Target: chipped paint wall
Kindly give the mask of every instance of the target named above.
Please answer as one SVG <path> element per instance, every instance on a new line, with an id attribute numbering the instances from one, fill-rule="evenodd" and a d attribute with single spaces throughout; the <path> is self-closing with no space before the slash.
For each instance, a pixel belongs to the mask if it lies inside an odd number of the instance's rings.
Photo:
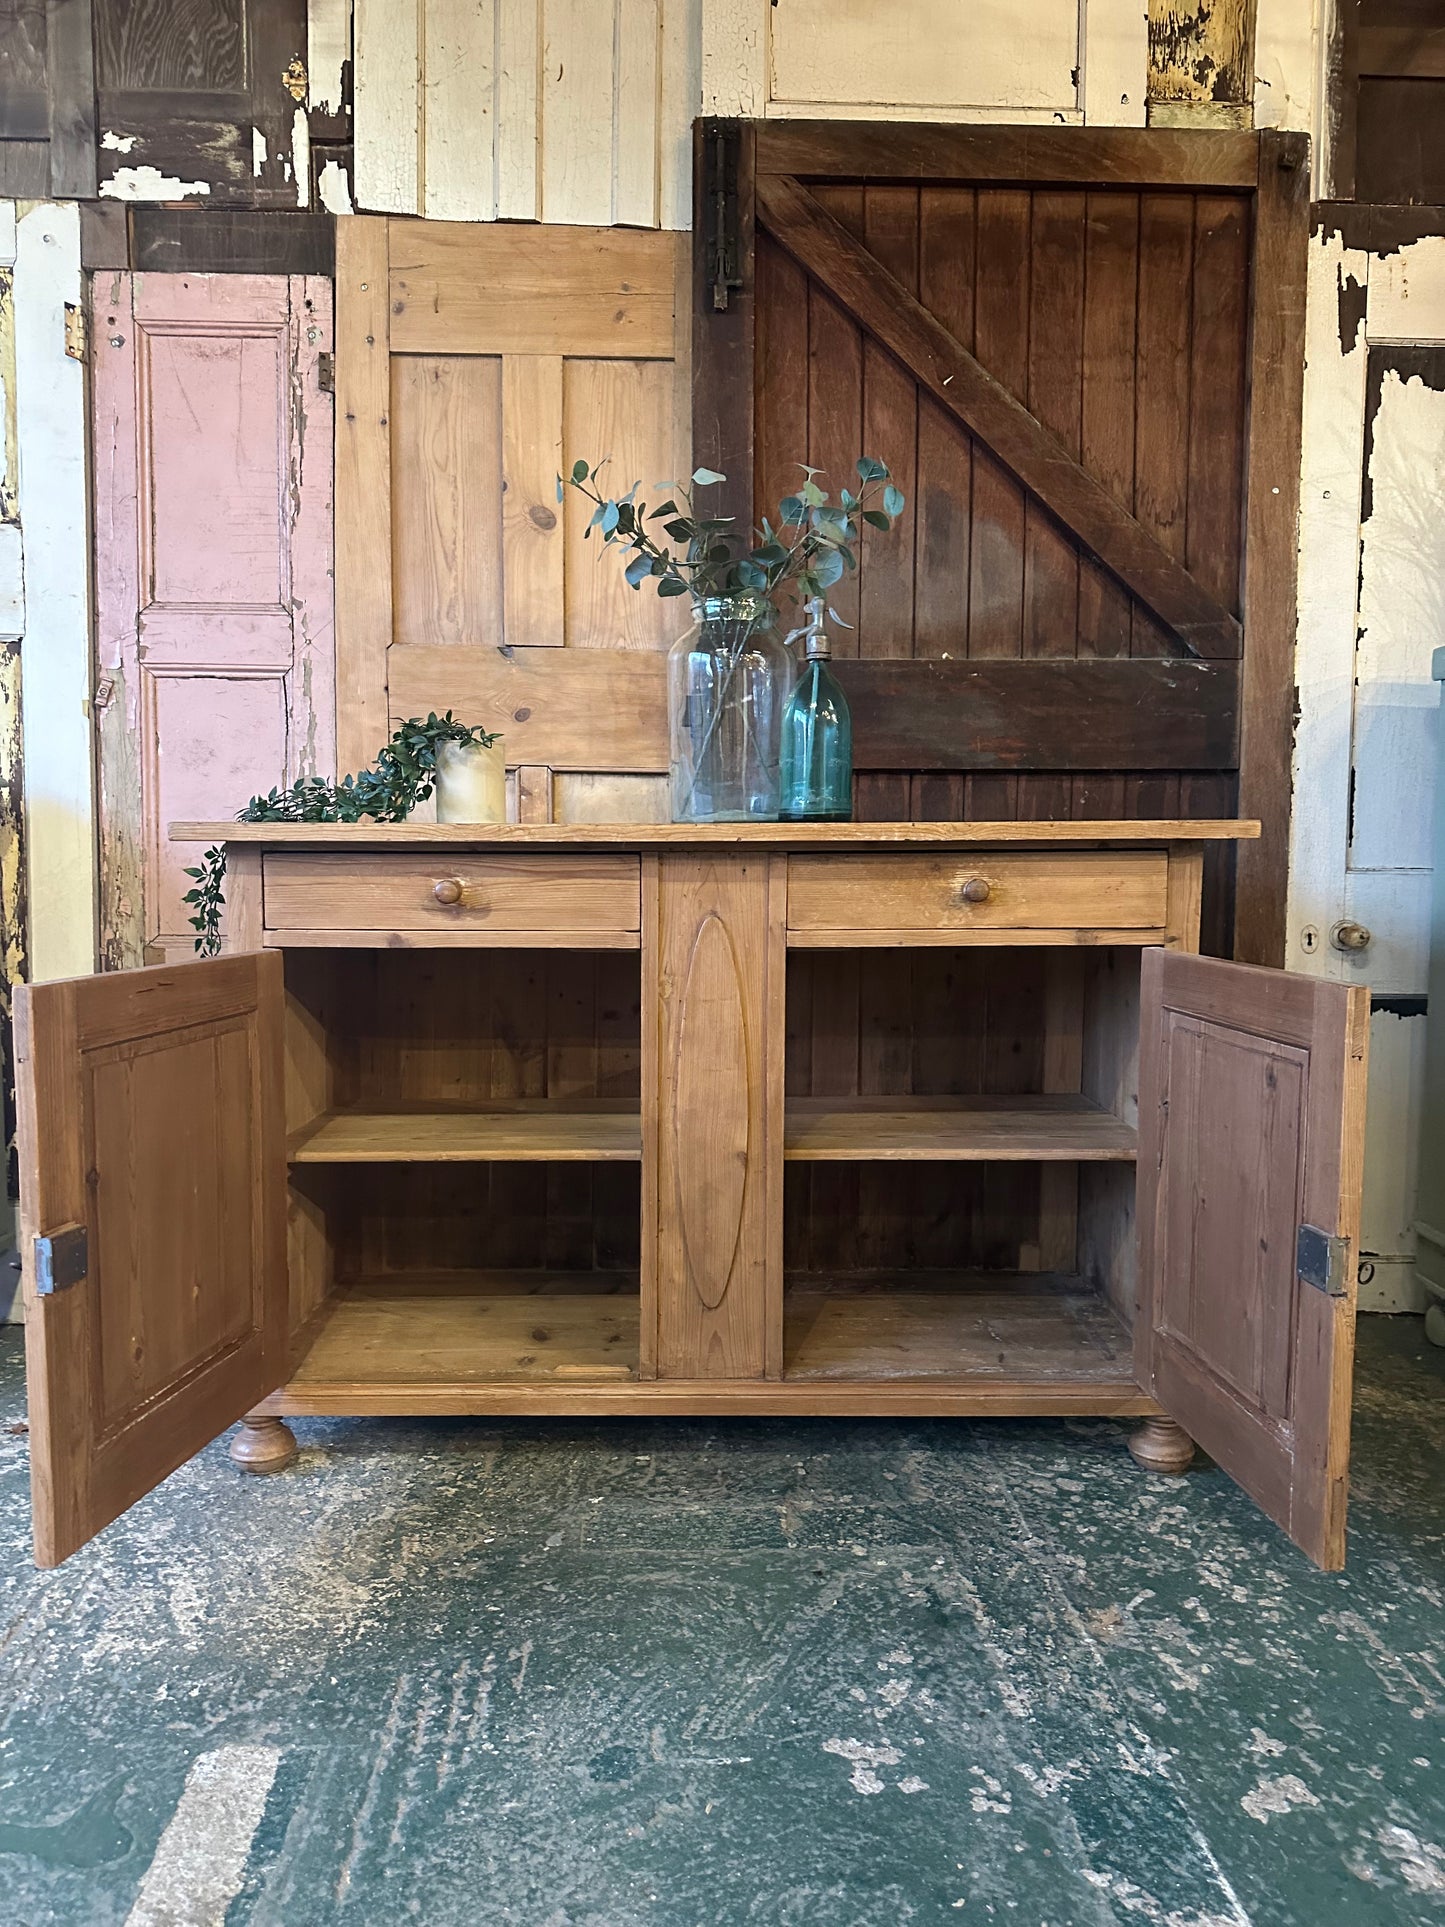
<path id="1" fill-rule="evenodd" d="M 1422 1086 L 1438 684 L 1431 679 L 1431 653 L 1445 642 L 1445 239 L 1426 236 L 1383 247 L 1350 244 L 1367 235 L 1348 211 L 1325 209 L 1312 245 L 1308 312 L 1297 679 L 1299 699 L 1287 963 L 1312 974 L 1369 983 L 1375 995 L 1362 1247 L 1370 1272 L 1362 1282 L 1361 1305 L 1383 1311 L 1421 1307 L 1413 1275 L 1416 1151 Z M 1330 938 L 1340 922 L 1355 922 L 1371 932 L 1366 949 L 1344 952 Z"/>

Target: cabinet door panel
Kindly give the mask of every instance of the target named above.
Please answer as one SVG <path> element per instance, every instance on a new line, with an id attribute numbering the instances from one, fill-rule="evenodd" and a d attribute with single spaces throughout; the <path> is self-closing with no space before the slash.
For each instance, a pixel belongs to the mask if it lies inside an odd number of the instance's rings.
<path id="1" fill-rule="evenodd" d="M 35 1549 L 39 1564 L 57 1564 L 272 1390 L 284 1376 L 286 1324 L 285 1186 L 279 955 L 250 955 L 21 988 L 16 1023 Z M 56 1289 L 44 1291 L 47 1253 L 36 1239 L 52 1242 Z"/>
<path id="2" fill-rule="evenodd" d="M 1331 1569 L 1343 1564 L 1369 999 L 1368 990 L 1158 949 L 1144 955 L 1140 1082 L 1139 1204 L 1141 1292 L 1135 1354 L 1141 1383 L 1317 1562 Z M 1303 1224 L 1337 1239 L 1331 1293 L 1297 1272 L 1297 1237 Z"/>

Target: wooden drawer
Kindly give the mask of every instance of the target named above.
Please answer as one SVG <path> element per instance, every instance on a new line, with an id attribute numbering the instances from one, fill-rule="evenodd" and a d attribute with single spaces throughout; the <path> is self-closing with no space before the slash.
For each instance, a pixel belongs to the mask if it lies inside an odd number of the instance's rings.
<path id="1" fill-rule="evenodd" d="M 1036 931 L 1044 941 L 1074 930 L 1136 940 L 1162 932 L 1167 921 L 1168 859 L 1166 851 L 1016 853 L 984 850 L 943 855 L 793 856 L 789 861 L 788 928 L 794 943 L 903 942 L 932 943 L 968 940 L 969 933 L 1017 933 L 1025 940 Z"/>
<path id="2" fill-rule="evenodd" d="M 342 856 L 293 853 L 266 854 L 263 866 L 264 919 L 267 931 L 420 933 L 422 943 L 510 941 L 508 933 L 534 933 L 542 944 L 584 938 L 636 948 L 640 926 L 640 859 L 635 855 L 454 855 L 440 850 L 436 855 L 357 853 Z"/>

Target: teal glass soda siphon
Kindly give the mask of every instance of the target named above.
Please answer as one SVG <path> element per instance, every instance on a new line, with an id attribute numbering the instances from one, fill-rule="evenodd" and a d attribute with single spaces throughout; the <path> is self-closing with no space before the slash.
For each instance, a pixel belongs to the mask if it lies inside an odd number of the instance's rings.
<path id="1" fill-rule="evenodd" d="M 816 597 L 807 601 L 802 673 L 785 706 L 782 722 L 780 819 L 795 822 L 850 821 L 852 814 L 852 764 L 851 717 L 846 697 L 830 667 L 831 644 L 824 628 L 824 602 Z"/>

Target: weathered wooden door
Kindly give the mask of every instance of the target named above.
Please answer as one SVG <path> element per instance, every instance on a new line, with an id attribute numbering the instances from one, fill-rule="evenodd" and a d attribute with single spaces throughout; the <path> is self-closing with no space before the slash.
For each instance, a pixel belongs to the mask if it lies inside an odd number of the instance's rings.
<path id="1" fill-rule="evenodd" d="M 1144 954 L 1141 1028 L 1139 1182 L 1140 1299 L 1136 1322 L 1136 1366 L 1141 1384 L 1316 1562 L 1332 1570 L 1343 1566 L 1369 1013 L 1367 990 L 1173 952 L 1152 949 Z"/>
<path id="2" fill-rule="evenodd" d="M 625 687 L 608 681 L 617 660 L 647 656 L 656 667 L 678 624 L 675 609 L 627 589 L 615 556 L 586 541 L 581 498 L 555 499 L 562 464 L 611 456 L 611 476 L 650 483 L 686 463 L 686 298 L 678 299 L 686 238 L 671 233 L 562 227 L 504 227 L 351 216 L 337 221 L 337 643 L 340 762 L 347 770 L 372 759 L 397 719 L 447 709 L 506 733 L 508 766 L 519 767 L 521 813 L 629 817 L 658 814 L 662 760 L 650 760 Z M 511 681 L 549 683 L 548 662 L 561 668 L 572 702 L 561 717 L 543 700 L 547 729 Z"/>
<path id="3" fill-rule="evenodd" d="M 284 1378 L 287 1319 L 281 960 L 277 952 L 20 987 L 16 1031 L 22 1185 L 20 1244 L 25 1267 L 27 1368 L 36 1559 L 55 1566 L 272 1390 Z"/>
<path id="4" fill-rule="evenodd" d="M 171 0 L 93 0 L 95 106 L 101 132 L 97 157 L 102 196 L 123 200 L 197 201 L 208 207 L 307 207 L 310 197 L 308 127 L 306 117 L 307 10 L 303 0 L 211 0 L 203 7 L 176 7 Z"/>
<path id="5" fill-rule="evenodd" d="M 794 488 L 802 461 L 846 482 L 860 452 L 886 460 L 909 499 L 893 532 L 865 531 L 859 571 L 839 589 L 844 682 L 854 696 L 858 815 L 873 818 L 1040 818 L 1260 815 L 1265 836 L 1240 852 L 1237 953 L 1259 963 L 1282 958 L 1307 174 L 1300 136 L 894 125 L 783 121 L 699 123 L 694 351 L 694 455 L 730 477 L 732 511 L 751 522 Z M 1228 936 L 1228 877 L 1207 892 L 1206 946 Z"/>
<path id="6" fill-rule="evenodd" d="M 331 343 L 331 287 L 324 279 L 285 276 L 118 274 L 97 276 L 93 290 L 98 669 L 102 859 L 101 957 L 112 969 L 191 952 L 193 936 L 182 900 L 196 849 L 167 840 L 172 819 L 211 819 L 241 809 L 250 796 L 308 773 L 331 773 L 334 751 L 331 544 L 332 399 L 318 379 Z"/>

